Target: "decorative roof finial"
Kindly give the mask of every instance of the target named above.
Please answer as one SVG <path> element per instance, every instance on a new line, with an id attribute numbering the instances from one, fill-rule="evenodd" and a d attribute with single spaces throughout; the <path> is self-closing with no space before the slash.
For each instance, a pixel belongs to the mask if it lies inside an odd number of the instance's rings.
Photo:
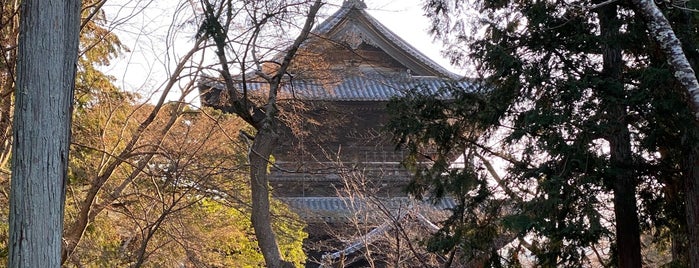
<path id="1" fill-rule="evenodd" d="M 350 8 L 363 9 L 367 8 L 366 3 L 365 5 L 364 0 L 344 0 L 342 8 Z"/>

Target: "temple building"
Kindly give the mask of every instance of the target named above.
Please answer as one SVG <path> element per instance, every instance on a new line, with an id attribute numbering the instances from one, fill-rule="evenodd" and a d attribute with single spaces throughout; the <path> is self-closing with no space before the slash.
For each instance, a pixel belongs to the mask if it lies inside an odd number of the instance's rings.
<path id="1" fill-rule="evenodd" d="M 293 139 L 275 154 L 275 161 L 279 169 L 275 169 L 271 181 L 277 197 L 311 199 L 315 197 L 337 197 L 337 189 L 343 187 L 342 175 L 352 170 L 361 170 L 375 189 L 384 196 L 406 197 L 401 188 L 409 181 L 410 175 L 400 164 L 403 155 L 390 140 L 382 128 L 388 117 L 385 104 L 393 97 L 398 97 L 411 90 L 425 90 L 436 92 L 449 83 L 456 82 L 460 87 L 468 88 L 472 86 L 469 81 L 458 81 L 458 76 L 438 65 L 384 26 L 367 12 L 363 0 L 346 0 L 340 9 L 316 27 L 305 45 L 306 52 L 299 52 L 302 64 L 307 64 L 305 57 L 311 58 L 317 66 L 300 67 L 290 84 L 285 87 L 288 95 L 305 102 L 306 106 L 303 115 L 307 122 L 307 136 L 297 139 Z M 310 206 L 335 206 L 329 203 L 306 202 Z M 320 71 L 307 69 L 320 67 Z"/>
<path id="2" fill-rule="evenodd" d="M 332 262 L 361 250 L 372 238 L 366 236 L 391 227 L 386 225 L 387 219 L 411 219 L 430 229 L 436 228 L 424 214 L 422 206 L 413 202 L 403 190 L 411 178 L 410 172 L 400 165 L 404 156 L 391 141 L 389 134 L 385 133 L 383 127 L 389 116 L 385 109 L 390 98 L 399 97 L 411 90 L 424 90 L 435 92 L 449 83 L 454 83 L 463 88 L 471 88 L 473 83 L 456 75 L 437 64 L 388 29 L 366 11 L 367 6 L 360 0 L 345 0 L 340 9 L 317 26 L 302 47 L 290 70 L 294 77 L 283 86 L 283 97 L 303 105 L 290 107 L 302 116 L 300 127 L 290 129 L 284 143 L 274 154 L 274 165 L 270 182 L 274 196 L 290 205 L 309 225 L 310 243 L 335 239 L 335 247 L 317 248 L 308 255 L 325 255 L 326 261 Z M 249 82 L 248 89 L 263 89 L 264 85 Z M 436 209 L 450 207 L 449 201 L 437 204 Z M 202 94 L 202 102 L 206 105 L 209 93 Z M 363 227 L 348 231 L 346 226 L 359 226 Z M 333 228 L 346 228 L 341 232 L 332 232 Z"/>

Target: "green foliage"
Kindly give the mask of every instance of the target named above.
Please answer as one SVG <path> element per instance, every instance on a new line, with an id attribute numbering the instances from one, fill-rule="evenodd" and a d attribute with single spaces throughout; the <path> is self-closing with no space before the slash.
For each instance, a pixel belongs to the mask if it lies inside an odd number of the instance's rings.
<path id="1" fill-rule="evenodd" d="M 197 221 L 193 226 L 199 226 L 202 237 L 202 248 L 198 252 L 203 256 L 200 261 L 214 267 L 259 267 L 264 265 L 264 260 L 257 246 L 249 216 L 249 212 L 236 208 L 232 208 L 210 199 L 203 199 L 197 205 L 193 214 Z M 284 253 L 284 258 L 294 262 L 298 268 L 304 263 L 305 257 L 300 244 L 306 234 L 301 231 L 302 226 L 291 221 L 277 220 L 275 224 L 276 231 L 284 235 L 280 236 L 280 246 Z M 278 203 L 277 210 L 284 210 Z"/>
<path id="2" fill-rule="evenodd" d="M 388 106 L 393 118 L 388 127 L 396 136 L 396 142 L 411 152 L 405 163 L 416 175 L 409 190 L 418 197 L 453 198 L 460 204 L 435 238 L 429 239 L 432 250 L 446 252 L 456 249 L 466 261 L 490 253 L 496 237 L 515 236 L 533 241 L 523 252 L 534 255 L 540 266 L 576 266 L 599 261 L 609 264 L 616 256 L 602 254 L 602 261 L 590 254 L 592 249 L 604 247 L 614 240 L 612 196 L 617 186 L 615 179 L 622 174 L 633 174 L 633 184 L 626 186 L 639 197 L 639 214 L 645 234 L 659 229 L 681 230 L 657 239 L 682 239 L 683 210 L 681 182 L 685 173 L 681 162 L 692 153 L 685 145 L 698 142 L 692 116 L 684 93 L 674 80 L 662 55 L 647 34 L 645 27 L 624 2 L 612 3 L 593 11 L 583 9 L 598 3 L 589 1 L 560 2 L 550 1 L 475 1 L 478 18 L 463 21 L 466 11 L 459 1 L 431 0 L 424 6 L 433 19 L 432 33 L 448 42 L 451 47 L 466 47 L 470 49 L 449 53 L 456 62 L 468 59 L 475 61 L 484 80 L 482 88 L 475 90 L 450 87 L 445 89 L 453 98 L 444 100 L 418 90 L 392 102 Z M 625 129 L 629 132 L 631 149 L 630 165 L 617 165 L 610 156 L 609 143 Z M 609 76 L 609 67 L 603 65 L 602 57 L 608 47 L 619 47 L 624 51 L 620 77 Z M 684 20 L 675 19 L 675 25 L 682 29 L 688 47 L 694 47 L 697 42 L 696 25 L 688 22 L 686 12 L 674 9 L 667 12 Z M 500 182 L 495 182 L 476 154 L 507 161 L 507 170 Z M 611 9 L 618 10 L 612 26 L 621 29 L 616 35 L 600 34 L 600 13 Z M 465 155 L 466 167 L 457 169 L 448 164 L 461 154 Z M 462 26 L 473 23 L 479 34 L 471 34 Z M 695 63 L 698 59 L 695 48 L 689 55 Z M 494 189 L 500 194 L 489 193 L 481 188 Z M 472 248 L 478 248 L 480 254 L 470 254 Z M 473 237 L 467 235 L 474 232 L 484 235 Z"/>
<path id="3" fill-rule="evenodd" d="M 216 266 L 223 267 L 229 267 L 233 266 L 246 267 L 257 266 L 264 263 L 263 257 L 258 251 L 254 242 L 253 232 L 249 218 L 243 213 L 236 209 L 226 207 L 212 200 L 204 199 L 198 205 L 198 213 L 194 214 L 197 218 L 203 219 L 199 223 L 202 229 L 201 231 L 209 234 L 203 255 L 214 255 L 207 258 L 213 259 L 220 259 L 219 263 L 209 262 Z M 235 222 L 235 225 L 231 225 L 230 222 Z"/>
<path id="4" fill-rule="evenodd" d="M 473 144 L 484 130 L 483 125 L 473 124 L 463 118 L 480 119 L 486 121 L 491 119 L 492 114 L 477 111 L 493 111 L 492 107 L 488 107 L 481 93 L 454 87 L 448 87 L 434 96 L 420 89 L 408 93 L 404 98 L 391 100 L 388 106 L 389 113 L 395 117 L 387 124 L 387 128 L 396 134 L 399 144 L 405 145 L 410 154 L 404 163 L 415 175 L 408 188 L 411 193 L 420 198 L 429 196 L 436 201 L 442 198 L 455 198 L 458 205 L 450 210 L 454 213 L 442 222 L 443 226 L 434 237 L 427 240 L 427 249 L 434 252 L 447 253 L 458 247 L 464 259 L 479 258 L 492 252 L 491 245 L 499 236 L 499 227 L 493 223 L 502 208 L 502 203 L 495 199 L 485 176 L 471 166 L 460 169 L 450 168 L 450 164 L 462 153 L 466 153 L 464 162 L 473 161 L 474 156 L 469 154 Z M 437 97 L 445 93 L 454 98 L 446 101 Z M 429 166 L 423 165 L 424 161 L 431 161 Z M 457 103 L 468 103 L 474 106 L 461 105 Z"/>
<path id="5" fill-rule="evenodd" d="M 297 214 L 291 212 L 289 207 L 279 201 L 273 199 L 272 204 L 271 213 L 276 216 L 273 221 L 273 228 L 276 234 L 283 259 L 292 263 L 297 267 L 303 267 L 307 258 L 303 249 L 303 242 L 309 235 L 303 230 L 306 225 Z"/>
<path id="6" fill-rule="evenodd" d="M 259 267 L 264 265 L 264 260 L 259 250 L 249 216 L 249 212 L 245 206 L 232 206 L 210 198 L 194 198 L 189 206 L 173 215 L 171 220 L 161 226 L 160 230 L 152 240 L 148 260 L 143 267 L 167 267 L 186 264 L 210 267 Z M 143 240 L 138 229 L 139 223 L 117 210 L 99 216 L 87 229 L 84 240 L 75 257 L 82 259 L 80 267 L 132 267 L 134 252 Z M 302 230 L 303 226 L 297 218 L 277 219 L 274 224 L 275 231 L 280 233 L 280 247 L 283 251 L 285 259 L 292 261 L 297 267 L 302 267 L 306 257 L 301 248 L 301 244 L 306 235 Z M 275 211 L 288 211 L 282 204 L 275 204 Z M 69 262 L 70 267 L 75 262 Z"/>
<path id="7" fill-rule="evenodd" d="M 101 66 L 108 66 L 113 58 L 124 52 L 129 52 L 128 48 L 122 44 L 120 39 L 109 29 L 104 25 L 107 21 L 104 11 L 100 9 L 97 9 L 99 0 L 89 0 L 82 3 L 84 7 L 82 13 L 83 19 L 91 15 L 91 20 L 84 22 L 80 34 L 80 53 L 78 61 L 78 71 L 76 75 L 76 82 L 75 97 L 78 110 L 96 99 L 100 95 L 104 94 L 121 95 L 128 99 L 130 94 L 119 90 L 113 83 L 115 78 L 105 74 L 97 69 Z"/>

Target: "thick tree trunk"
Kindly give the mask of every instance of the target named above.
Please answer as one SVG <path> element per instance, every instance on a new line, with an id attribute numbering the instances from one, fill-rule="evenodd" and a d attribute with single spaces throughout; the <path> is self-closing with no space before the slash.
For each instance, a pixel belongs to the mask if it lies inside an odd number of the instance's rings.
<path id="1" fill-rule="evenodd" d="M 642 262 L 640 240 L 640 226 L 637 213 L 636 182 L 634 171 L 630 135 L 627 120 L 627 109 L 625 103 L 625 91 L 622 79 L 623 62 L 621 49 L 618 40 L 620 25 L 616 4 L 611 4 L 600 8 L 599 14 L 601 34 L 603 39 L 603 64 L 602 75 L 605 81 L 600 89 L 604 99 L 602 104 L 607 115 L 607 122 L 610 126 L 607 139 L 610 144 L 610 174 L 614 181 L 614 209 L 616 225 L 616 245 L 618 257 L 618 266 L 631 268 L 642 267 Z"/>
<path id="2" fill-rule="evenodd" d="M 278 137 L 276 119 L 273 111 L 268 111 L 269 115 L 262 123 L 256 135 L 251 149 L 249 153 L 250 169 L 251 178 L 252 206 L 251 220 L 258 242 L 259 247 L 263 253 L 267 267 L 293 267 L 292 263 L 284 261 L 281 255 L 275 235 L 272 228 L 272 219 L 270 209 L 270 197 L 268 172 L 269 160 L 272 153 L 273 149 L 277 147 Z"/>
<path id="3" fill-rule="evenodd" d="M 631 155 L 631 148 L 629 130 L 624 126 L 619 128 L 618 132 L 613 134 L 609 141 L 611 153 L 611 169 L 614 173 L 614 207 L 616 226 L 616 244 L 618 256 L 618 267 L 642 267 L 641 249 L 640 240 L 640 228 L 637 209 L 637 202 L 635 194 L 636 182 L 635 176 L 632 169 L 633 163 Z"/>
<path id="4" fill-rule="evenodd" d="M 682 85 L 689 95 L 695 118 L 695 126 L 699 125 L 699 83 L 695 72 L 687 58 L 684 52 L 680 41 L 673 30 L 669 22 L 652 0 L 631 0 L 638 12 L 644 19 L 652 37 L 654 38 L 666 55 L 676 78 Z M 685 177 L 686 215 L 687 227 L 689 242 L 689 255 L 690 267 L 695 268 L 699 268 L 699 162 L 696 158 L 697 149 L 694 149 L 694 158 L 687 160 L 689 166 L 686 170 L 690 173 Z"/>
<path id="5" fill-rule="evenodd" d="M 25 0 L 22 5 L 17 71 L 17 80 L 15 93 L 16 105 L 14 119 L 11 193 L 10 202 L 10 216 L 9 267 L 60 267 L 63 224 L 63 217 L 70 134 L 72 107 L 78 46 L 80 5 L 80 0 L 55 0 L 51 1 Z"/>

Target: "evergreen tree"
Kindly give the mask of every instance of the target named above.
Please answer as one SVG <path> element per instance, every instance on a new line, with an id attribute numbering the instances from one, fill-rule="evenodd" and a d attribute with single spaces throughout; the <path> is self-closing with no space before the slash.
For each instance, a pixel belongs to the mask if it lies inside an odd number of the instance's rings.
<path id="1" fill-rule="evenodd" d="M 684 228 L 683 216 L 677 205 L 683 206 L 681 182 L 688 173 L 680 167 L 690 153 L 683 144 L 696 144 L 695 125 L 685 123 L 692 115 L 684 93 L 680 90 L 662 56 L 648 35 L 645 26 L 627 1 L 474 1 L 479 13 L 478 20 L 466 22 L 457 16 L 465 10 L 462 2 L 433 0 L 427 3 L 426 8 L 432 16 L 435 35 L 450 42 L 453 48 L 467 47 L 468 51 L 451 50 L 454 60 L 473 59 L 484 78 L 484 86 L 478 90 L 450 88 L 453 100 L 446 102 L 427 95 L 410 95 L 391 104 L 396 119 L 390 126 L 401 142 L 417 155 L 424 150 L 437 148 L 438 160 L 429 167 L 416 167 L 418 174 L 412 192 L 436 191 L 436 196 L 451 195 L 464 204 L 475 203 L 480 205 L 458 206 L 455 215 L 462 215 L 476 206 L 479 210 L 471 221 L 488 214 L 492 230 L 498 231 L 486 245 L 495 246 L 497 238 L 520 237 L 514 245 L 527 248 L 543 266 L 576 266 L 592 262 L 615 262 L 622 267 L 642 267 L 640 235 L 669 227 L 671 223 Z M 471 223 L 448 221 L 438 239 L 446 249 L 467 248 L 465 234 L 477 229 Z M 490 180 L 478 175 L 458 175 L 468 170 L 490 169 L 484 159 L 468 157 L 479 155 L 493 156 L 509 161 L 506 175 L 501 179 L 491 172 Z M 450 156 L 468 151 L 466 168 L 456 172 L 446 162 Z M 607 257 L 598 250 L 610 242 L 612 251 Z M 444 187 L 452 184 L 465 185 L 465 181 L 472 181 L 469 189 Z M 502 208 L 501 203 L 510 203 L 506 210 L 490 213 L 487 208 Z M 469 34 L 464 26 L 474 22 L 474 33 Z M 487 145 L 501 138 L 502 142 L 495 147 Z M 481 244 L 481 254 L 490 253 Z M 498 184 L 498 191 L 488 185 Z"/>

